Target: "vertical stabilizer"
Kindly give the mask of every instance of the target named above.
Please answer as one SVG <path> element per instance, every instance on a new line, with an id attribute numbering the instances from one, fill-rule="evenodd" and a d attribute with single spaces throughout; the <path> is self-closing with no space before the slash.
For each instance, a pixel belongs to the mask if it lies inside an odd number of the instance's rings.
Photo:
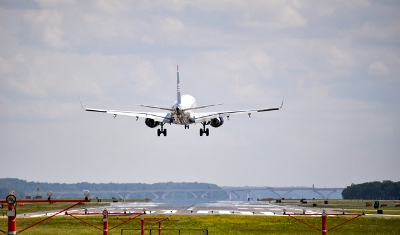
<path id="1" fill-rule="evenodd" d="M 181 104 L 181 98 L 180 87 L 179 72 L 179 68 L 177 64 L 177 104 Z"/>

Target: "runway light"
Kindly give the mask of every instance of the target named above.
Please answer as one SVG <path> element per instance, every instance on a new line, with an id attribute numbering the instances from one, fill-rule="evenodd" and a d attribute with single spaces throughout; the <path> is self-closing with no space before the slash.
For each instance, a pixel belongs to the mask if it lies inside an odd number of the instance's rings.
<path id="1" fill-rule="evenodd" d="M 90 194 L 89 190 L 84 190 L 83 193 L 85 197 L 85 201 L 86 199 L 87 201 Z"/>
<path id="2" fill-rule="evenodd" d="M 6 199 L 7 203 L 10 205 L 12 205 L 16 203 L 16 196 L 11 194 L 7 196 Z"/>
<path id="3" fill-rule="evenodd" d="M 47 191 L 46 194 L 48 196 L 48 200 L 51 201 L 52 191 Z M 48 202 L 51 204 L 52 204 L 52 202 Z"/>
<path id="4" fill-rule="evenodd" d="M 85 190 L 83 191 L 84 195 L 84 196 L 88 197 L 90 194 L 89 190 Z"/>

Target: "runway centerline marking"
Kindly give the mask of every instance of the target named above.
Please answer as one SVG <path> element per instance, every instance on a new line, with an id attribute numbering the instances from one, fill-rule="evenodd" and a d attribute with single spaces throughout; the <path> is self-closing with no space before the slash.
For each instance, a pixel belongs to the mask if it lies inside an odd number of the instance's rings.
<path id="1" fill-rule="evenodd" d="M 223 211 L 218 211 L 220 215 L 221 214 L 231 214 L 231 212 L 226 210 L 221 210 Z"/>

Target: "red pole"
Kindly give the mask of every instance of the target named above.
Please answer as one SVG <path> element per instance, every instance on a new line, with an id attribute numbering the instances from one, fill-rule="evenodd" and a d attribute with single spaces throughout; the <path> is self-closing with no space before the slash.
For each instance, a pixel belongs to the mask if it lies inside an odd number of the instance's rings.
<path id="1" fill-rule="evenodd" d="M 11 194 L 10 194 L 6 197 L 6 201 L 8 205 L 8 209 L 7 213 L 8 219 L 8 230 L 7 234 L 13 235 L 17 234 L 16 228 L 17 230 L 16 221 L 16 212 L 15 208 L 17 199 L 15 195 Z"/>
<path id="2" fill-rule="evenodd" d="M 159 233 L 157 234 L 161 235 L 162 233 L 162 229 L 161 231 L 162 227 L 162 222 L 163 221 L 159 220 Z"/>
<path id="3" fill-rule="evenodd" d="M 105 208 L 105 210 L 103 210 L 103 235 L 108 235 L 108 212 Z"/>
<path id="4" fill-rule="evenodd" d="M 144 223 L 145 225 L 144 221 L 144 217 L 142 217 L 141 220 L 141 235 L 143 235 L 145 234 L 144 231 L 145 233 L 144 228 Z"/>
<path id="5" fill-rule="evenodd" d="M 8 218 L 8 233 L 6 234 L 17 234 L 16 229 L 17 229 L 16 220 L 16 214 L 12 215 L 9 215 Z M 14 205 L 8 205 L 8 209 L 10 212 L 11 213 L 16 213 Z"/>
<path id="6" fill-rule="evenodd" d="M 323 210 L 322 217 L 322 235 L 326 235 L 327 233 L 327 216 L 325 210 Z"/>

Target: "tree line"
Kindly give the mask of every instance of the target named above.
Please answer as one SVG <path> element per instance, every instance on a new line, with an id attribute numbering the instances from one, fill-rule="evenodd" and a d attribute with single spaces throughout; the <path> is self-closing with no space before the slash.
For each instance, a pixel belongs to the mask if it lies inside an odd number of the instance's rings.
<path id="1" fill-rule="evenodd" d="M 362 199 L 393 200 L 400 200 L 400 181 L 396 182 L 393 182 L 388 180 L 381 182 L 378 181 L 359 184 L 352 184 L 344 189 L 341 196 L 345 199 L 358 199 L 362 198 Z"/>
<path id="2" fill-rule="evenodd" d="M 54 192 L 82 192 L 82 190 L 97 191 L 119 191 L 146 190 L 159 190 L 184 189 L 182 190 L 191 189 L 221 189 L 217 185 L 208 183 L 188 182 L 170 182 L 149 184 L 141 183 L 94 183 L 82 182 L 73 184 L 57 183 L 51 183 L 41 182 L 29 181 L 13 178 L 2 178 L 0 181 L 0 198 L 5 198 L 12 190 L 19 197 L 25 197 L 28 193 L 37 192 L 37 187 L 39 187 L 41 195 L 50 190 Z"/>

